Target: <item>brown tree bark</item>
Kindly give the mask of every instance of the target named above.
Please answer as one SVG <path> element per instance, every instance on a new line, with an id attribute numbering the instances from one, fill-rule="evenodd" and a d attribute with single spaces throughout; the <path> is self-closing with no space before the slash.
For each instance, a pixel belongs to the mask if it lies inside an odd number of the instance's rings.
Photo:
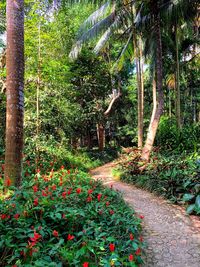
<path id="1" fill-rule="evenodd" d="M 23 128 L 24 106 L 24 0 L 7 0 L 6 14 L 7 24 L 7 43 L 6 66 L 7 75 L 6 88 L 7 101 L 6 122 L 6 141 L 5 164 L 5 185 L 9 185 L 10 183 L 14 185 L 19 186 L 21 182 L 22 162 L 23 140 Z"/>
<path id="2" fill-rule="evenodd" d="M 99 147 L 99 151 L 103 151 L 105 146 L 105 128 L 103 124 L 102 123 L 98 123 L 97 126 L 97 131 L 98 141 Z"/>
<path id="3" fill-rule="evenodd" d="M 160 20 L 160 16 L 158 11 L 157 0 L 154 5 L 155 19 L 156 42 L 157 46 L 156 47 L 156 75 L 157 95 L 157 104 L 155 113 L 152 114 L 151 122 L 150 123 L 146 141 L 145 145 L 142 151 L 142 155 L 141 156 L 142 160 L 149 161 L 151 151 L 152 151 L 155 138 L 159 123 L 161 115 L 162 115 L 164 106 L 164 95 L 162 85 L 163 76 L 162 78 L 163 73 L 162 68 L 162 48 L 161 37 Z"/>
<path id="4" fill-rule="evenodd" d="M 136 70 L 137 86 L 137 91 L 138 105 L 137 103 L 138 109 L 138 148 L 142 148 L 143 146 L 143 106 L 144 100 L 143 102 L 144 93 L 143 74 L 142 68 L 143 70 L 142 61 L 142 56 L 141 39 L 139 42 L 135 31 L 135 29 L 133 29 L 133 41 L 135 53 Z"/>

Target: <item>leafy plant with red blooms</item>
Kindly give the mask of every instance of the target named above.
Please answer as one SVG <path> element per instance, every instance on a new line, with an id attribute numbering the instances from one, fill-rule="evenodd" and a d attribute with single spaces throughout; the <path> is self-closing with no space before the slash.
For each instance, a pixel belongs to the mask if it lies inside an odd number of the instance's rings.
<path id="1" fill-rule="evenodd" d="M 110 245 L 109 243 L 109 248 L 111 252 L 114 252 L 115 248 L 115 245 L 111 243 Z"/>
<path id="2" fill-rule="evenodd" d="M 75 170 L 71 170 L 70 175 L 66 169 L 60 168 L 58 172 L 54 171 L 51 179 L 48 178 L 50 174 L 42 175 L 38 173 L 35 180 L 35 173 L 24 180 L 21 188 L 14 191 L 10 190 L 10 194 L 9 198 L 0 199 L 0 253 L 1 267 L 10 267 L 14 265 L 26 267 L 33 266 L 70 266 L 74 267 L 81 266 L 100 266 L 98 267 L 109 266 L 113 261 L 116 266 L 139 266 L 142 262 L 141 258 L 143 245 L 141 235 L 141 219 L 137 217 L 132 209 L 127 206 L 119 194 L 109 188 L 104 188 L 100 182 L 91 180 L 89 176 L 83 172 Z M 44 167 L 51 164 L 43 162 Z M 135 238 L 131 240 L 130 232 Z M 135 255 L 131 261 L 130 255 Z M 60 183 L 62 176 L 62 186 Z"/>

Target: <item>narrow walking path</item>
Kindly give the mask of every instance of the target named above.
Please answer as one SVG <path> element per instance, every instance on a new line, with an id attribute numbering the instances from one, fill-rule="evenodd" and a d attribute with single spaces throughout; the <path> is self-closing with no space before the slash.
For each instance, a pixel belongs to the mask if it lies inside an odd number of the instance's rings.
<path id="1" fill-rule="evenodd" d="M 170 204 L 167 201 L 148 192 L 122 182 L 116 181 L 112 176 L 112 170 L 116 164 L 114 163 L 109 163 L 90 171 L 91 174 L 94 179 L 100 179 L 105 185 L 109 186 L 112 184 L 114 189 L 122 192 L 124 198 L 135 210 L 137 212 L 145 216 L 143 224 L 144 234 L 143 232 L 144 239 L 148 245 L 145 252 L 144 263 L 144 267 L 200 267 L 200 219 L 195 216 L 189 216 L 185 215 L 184 208 Z"/>

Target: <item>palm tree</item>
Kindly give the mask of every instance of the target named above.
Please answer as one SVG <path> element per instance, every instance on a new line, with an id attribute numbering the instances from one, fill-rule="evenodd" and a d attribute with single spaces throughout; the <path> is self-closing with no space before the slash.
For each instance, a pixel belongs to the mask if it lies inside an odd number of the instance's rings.
<path id="1" fill-rule="evenodd" d="M 155 55 L 155 66 L 156 80 L 157 98 L 156 109 L 154 105 L 154 108 L 149 127 L 145 144 L 142 150 L 141 158 L 146 161 L 148 161 L 152 150 L 161 115 L 163 111 L 164 105 L 163 81 L 163 76 L 162 55 L 162 51 L 161 28 L 161 24 L 160 5 L 160 1 L 156 0 L 155 2 L 151 0 L 146 3 L 145 7 L 142 2 L 140 9 L 137 15 L 136 21 L 136 25 L 139 27 L 143 26 L 144 18 L 150 22 L 150 29 L 151 31 L 150 38 L 153 38 L 155 41 L 153 48 L 152 54 Z"/>
<path id="2" fill-rule="evenodd" d="M 6 123 L 6 141 L 5 164 L 5 185 L 13 184 L 14 185 L 19 186 L 21 181 L 22 163 L 23 137 L 23 126 L 24 104 L 24 91 L 23 93 L 24 85 L 24 0 L 7 0 L 6 18 L 7 22 L 7 49 L 6 62 L 7 80 L 6 82 L 7 86 L 6 90 L 7 100 Z"/>
<path id="3" fill-rule="evenodd" d="M 119 72 L 122 68 L 127 59 L 129 60 L 135 58 L 136 73 L 138 92 L 138 147 L 142 148 L 143 142 L 143 120 L 144 98 L 143 66 L 142 65 L 142 41 L 136 30 L 134 21 L 136 16 L 136 9 L 134 1 L 129 2 L 124 0 L 124 1 L 109 1 L 105 3 L 90 16 L 83 24 L 80 29 L 79 34 L 77 40 L 72 49 L 69 56 L 72 58 L 76 58 L 78 55 L 84 43 L 96 37 L 101 34 L 101 36 L 94 48 L 94 52 L 98 54 L 101 50 L 106 44 L 109 40 L 112 35 L 117 34 L 122 31 L 121 36 L 127 36 L 127 40 L 126 43 L 122 49 L 117 61 L 116 62 L 113 67 L 113 72 Z M 111 103 L 114 102 L 115 99 L 112 99 Z"/>
<path id="4" fill-rule="evenodd" d="M 155 80 L 157 95 L 157 101 L 156 108 L 154 107 L 145 145 L 142 151 L 142 159 L 147 160 L 148 162 L 152 150 L 157 130 L 164 106 L 163 82 L 162 59 L 162 30 L 171 23 L 168 21 L 179 21 L 180 18 L 186 20 L 197 13 L 198 1 L 190 0 L 155 0 L 149 0 L 145 1 L 138 0 L 134 1 L 111 1 L 110 14 L 108 11 L 109 3 L 106 3 L 89 17 L 87 21 L 84 23 L 77 40 L 70 54 L 71 57 L 76 57 L 82 47 L 83 43 L 97 36 L 98 34 L 103 33 L 93 50 L 98 53 L 109 39 L 111 35 L 120 29 L 123 36 L 128 36 L 127 42 L 123 49 L 121 54 L 115 65 L 119 70 L 122 66 L 124 61 L 128 58 L 130 59 L 133 55 L 133 49 L 134 47 L 137 69 L 137 73 L 140 73 L 137 77 L 139 89 L 141 83 L 141 72 L 138 63 L 138 47 L 136 33 L 140 32 L 145 42 L 145 46 L 149 52 L 152 64 L 152 70 L 155 71 Z M 177 86 L 179 89 L 178 80 L 179 72 L 177 71 Z M 176 98 L 180 98 L 180 93 L 178 93 Z M 140 109 L 138 106 L 138 114 L 140 115 Z M 176 61 L 180 60 L 176 55 Z M 142 92 L 138 89 L 138 95 Z M 180 99 L 176 101 L 180 104 Z M 136 12 L 132 11 L 136 8 Z M 139 100 L 137 105 L 140 105 Z"/>

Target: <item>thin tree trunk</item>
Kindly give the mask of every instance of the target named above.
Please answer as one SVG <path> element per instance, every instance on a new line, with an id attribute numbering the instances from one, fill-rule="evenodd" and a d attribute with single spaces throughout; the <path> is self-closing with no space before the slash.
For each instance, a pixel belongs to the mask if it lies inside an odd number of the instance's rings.
<path id="1" fill-rule="evenodd" d="M 140 53 L 140 49 L 138 46 L 138 42 L 137 37 L 135 32 L 134 30 L 133 39 L 134 46 L 135 52 L 136 70 L 137 84 L 138 102 L 138 148 L 142 148 L 143 144 L 143 111 L 142 104 L 143 106 L 142 91 L 142 87 L 141 83 L 142 77 L 143 76 L 141 73 L 141 62 Z"/>
<path id="2" fill-rule="evenodd" d="M 176 80 L 176 114 L 177 126 L 179 130 L 182 128 L 181 121 L 181 111 L 180 104 L 181 106 L 180 93 L 180 72 L 179 55 L 179 48 L 178 41 L 177 24 L 175 27 L 175 34 L 176 50 L 176 76 L 175 74 Z"/>
<path id="3" fill-rule="evenodd" d="M 19 186 L 21 182 L 22 164 L 23 138 L 23 128 L 24 106 L 24 0 L 7 0 L 6 16 L 7 20 L 7 45 L 6 66 L 7 78 L 6 85 L 7 83 L 6 93 L 7 97 L 6 126 L 6 141 L 5 164 L 5 185 L 9 185 L 10 183 L 13 185 Z"/>
<path id="4" fill-rule="evenodd" d="M 151 118 L 150 125 L 151 125 L 155 116 L 156 111 L 157 107 L 157 101 L 156 86 L 156 81 L 154 75 L 153 77 L 152 87 L 153 97 L 153 109 Z"/>
<path id="5" fill-rule="evenodd" d="M 98 123 L 97 126 L 97 134 L 98 138 L 99 150 L 102 151 L 104 150 L 105 144 L 105 128 L 103 124 L 102 123 Z"/>
<path id="6" fill-rule="evenodd" d="M 142 155 L 141 156 L 142 160 L 149 161 L 151 150 L 152 152 L 154 142 L 158 127 L 161 115 L 162 115 L 164 106 L 164 95 L 162 85 L 162 48 L 161 37 L 160 20 L 160 16 L 158 10 L 157 2 L 156 0 L 155 7 L 155 19 L 156 39 L 157 46 L 156 49 L 156 75 L 157 95 L 157 104 L 155 113 L 153 114 L 152 115 L 151 123 L 150 123 L 146 141 L 145 145 L 142 151 Z"/>
<path id="7" fill-rule="evenodd" d="M 39 107 L 39 98 L 40 90 L 41 74 L 41 26 L 39 21 L 38 32 L 38 61 L 37 78 L 37 82 L 36 99 L 36 111 L 37 119 L 36 126 L 37 138 L 39 135 L 39 125 L 40 127 L 39 118 L 39 112 L 40 114 Z"/>
<path id="8" fill-rule="evenodd" d="M 41 25 L 39 20 L 38 31 L 38 60 L 37 77 L 37 81 L 36 98 L 36 169 L 38 169 L 38 164 L 40 155 L 39 154 L 39 131 L 40 127 L 39 112 L 40 114 L 39 105 L 39 98 L 40 92 L 41 74 Z"/>
<path id="9" fill-rule="evenodd" d="M 141 143 L 141 149 L 143 145 L 143 136 L 144 120 L 144 81 L 143 64 L 142 47 L 142 41 L 140 36 L 139 38 L 139 49 L 140 61 L 139 59 L 140 63 L 140 90 L 141 88 L 140 95 L 140 105 L 141 103 L 140 110 L 140 134 L 142 138 Z"/>

